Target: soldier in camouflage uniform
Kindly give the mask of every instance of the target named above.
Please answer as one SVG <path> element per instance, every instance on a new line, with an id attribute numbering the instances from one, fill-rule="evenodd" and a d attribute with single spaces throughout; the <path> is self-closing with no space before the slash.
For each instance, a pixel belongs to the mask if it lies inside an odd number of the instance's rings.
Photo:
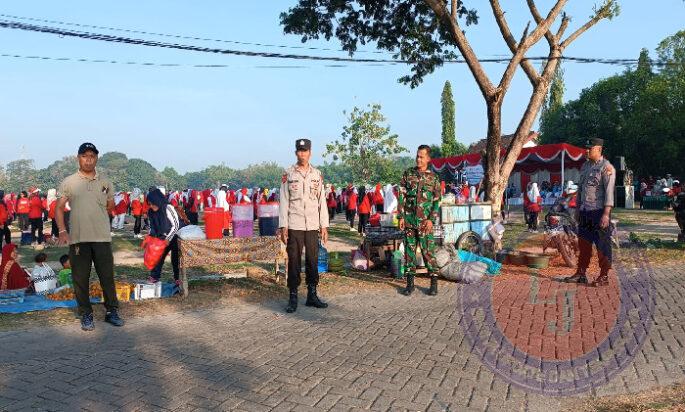
<path id="1" fill-rule="evenodd" d="M 420 246 L 424 261 L 430 275 L 431 283 L 429 295 L 437 295 L 437 267 L 435 259 L 435 245 L 433 235 L 433 227 L 437 222 L 441 193 L 441 186 L 437 175 L 428 168 L 430 160 L 430 146 L 422 145 L 417 149 L 416 162 L 417 166 L 404 172 L 399 188 L 398 216 L 399 226 L 405 233 L 405 243 L 406 273 L 407 285 L 403 292 L 407 296 L 411 295 L 414 290 L 414 278 L 416 266 L 416 247 Z"/>

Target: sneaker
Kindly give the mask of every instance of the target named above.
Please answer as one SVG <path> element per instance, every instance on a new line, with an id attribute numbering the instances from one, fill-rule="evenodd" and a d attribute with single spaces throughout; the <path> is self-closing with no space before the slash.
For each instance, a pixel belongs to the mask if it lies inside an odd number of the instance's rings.
<path id="1" fill-rule="evenodd" d="M 119 317 L 118 312 L 117 310 L 113 310 L 111 311 L 106 313 L 105 320 L 105 322 L 112 324 L 113 326 L 120 327 L 124 325 L 124 320 Z"/>
<path id="2" fill-rule="evenodd" d="M 81 329 L 84 331 L 92 331 L 94 330 L 94 326 L 93 313 L 88 313 L 90 314 L 86 314 L 82 315 L 81 320 Z"/>

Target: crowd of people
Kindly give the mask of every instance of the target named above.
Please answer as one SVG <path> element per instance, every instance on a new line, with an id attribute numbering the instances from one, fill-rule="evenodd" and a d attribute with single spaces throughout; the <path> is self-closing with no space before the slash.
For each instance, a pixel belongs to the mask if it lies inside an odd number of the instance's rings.
<path id="1" fill-rule="evenodd" d="M 649 177 L 640 179 L 639 185 L 636 189 L 636 193 L 639 195 L 638 199 L 649 196 L 666 196 L 672 199 L 676 197 L 682 190 L 680 179 L 672 176 L 671 174 L 666 174 L 666 178 L 649 176 Z"/>

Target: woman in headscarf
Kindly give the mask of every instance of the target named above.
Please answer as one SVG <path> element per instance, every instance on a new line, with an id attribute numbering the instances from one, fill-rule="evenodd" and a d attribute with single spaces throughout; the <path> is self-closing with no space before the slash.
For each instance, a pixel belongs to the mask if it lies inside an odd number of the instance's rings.
<path id="1" fill-rule="evenodd" d="M 347 215 L 347 219 L 350 224 L 350 231 L 355 231 L 354 224 L 355 216 L 357 212 L 358 202 L 358 188 L 351 188 L 348 196 L 348 201 L 346 209 Z"/>
<path id="2" fill-rule="evenodd" d="M 0 190 L 0 247 L 2 247 L 3 239 L 7 244 L 11 244 L 11 233 L 9 228 L 10 220 L 10 216 L 9 209 L 5 201 L 4 191 Z"/>
<path id="3" fill-rule="evenodd" d="M 4 290 L 25 289 L 30 286 L 30 278 L 28 273 L 20 267 L 16 260 L 18 256 L 17 253 L 17 247 L 13 244 L 7 244 L 2 249 L 2 260 L 0 264 L 0 290 Z"/>
<path id="4" fill-rule="evenodd" d="M 529 183 L 527 192 L 524 198 L 524 208 L 527 213 L 527 217 L 528 231 L 537 233 L 538 229 L 538 215 L 541 210 L 542 199 L 537 183 Z"/>
<path id="5" fill-rule="evenodd" d="M 167 246 L 157 266 L 151 272 L 147 282 L 155 283 L 160 280 L 162 268 L 166 257 L 170 251 L 174 278 L 177 284 L 179 284 L 179 257 L 178 238 L 177 233 L 181 226 L 181 222 L 174 206 L 168 203 L 166 198 L 158 188 L 149 193 L 147 199 L 150 208 L 148 215 L 150 222 L 150 236 L 166 240 Z"/>
<path id="6" fill-rule="evenodd" d="M 359 224 L 358 228 L 358 232 L 363 235 L 365 227 L 369 221 L 371 210 L 371 202 L 370 197 L 371 193 L 367 196 L 366 189 L 363 185 L 358 188 L 358 204 Z"/>
<path id="7" fill-rule="evenodd" d="M 376 212 L 379 213 L 384 213 L 384 199 L 383 194 L 382 187 L 380 183 L 376 183 L 375 189 L 372 196 L 372 206 L 375 206 Z"/>
<path id="8" fill-rule="evenodd" d="M 396 212 L 398 205 L 398 201 L 394 194 L 393 188 L 391 184 L 387 184 L 384 189 L 384 202 L 383 209 L 385 213 L 391 214 Z"/>

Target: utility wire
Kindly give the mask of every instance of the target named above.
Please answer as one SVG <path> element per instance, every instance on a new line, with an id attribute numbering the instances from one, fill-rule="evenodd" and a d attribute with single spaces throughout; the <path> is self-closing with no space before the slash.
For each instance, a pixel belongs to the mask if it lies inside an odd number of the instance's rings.
<path id="1" fill-rule="evenodd" d="M 154 32 L 105 26 L 94 25 L 37 18 L 4 14 L 0 14 L 0 17 L 17 20 L 30 21 L 40 23 L 53 24 L 65 26 L 121 32 L 178 39 L 202 41 L 252 46 L 290 49 L 315 50 L 341 52 L 348 52 L 346 50 L 321 47 L 274 44 L 230 40 L 184 35 Z M 389 55 L 394 53 L 388 51 L 374 50 L 358 50 L 354 53 L 368 53 Z"/>
<path id="2" fill-rule="evenodd" d="M 291 65 L 262 65 L 246 66 L 222 64 L 195 64 L 173 63 L 142 62 L 111 59 L 97 59 L 69 57 L 58 57 L 31 55 L 26 55 L 7 53 L 0 53 L 0 57 L 22 59 L 32 60 L 53 61 L 88 63 L 111 64 L 138 66 L 163 67 L 211 68 L 244 68 L 267 69 L 305 69 L 318 67 L 337 68 L 349 67 L 352 65 L 346 64 L 327 64 L 319 66 Z M 388 66 L 388 64 L 367 63 L 362 65 L 369 66 Z"/>
<path id="3" fill-rule="evenodd" d="M 46 26 L 40 26 L 5 20 L 0 20 L 0 28 L 12 29 L 33 32 L 52 34 L 65 37 L 71 37 L 117 43 L 199 52 L 218 54 L 243 56 L 302 60 L 356 63 L 414 64 L 414 61 L 395 59 L 379 59 L 289 54 L 269 52 L 245 51 L 228 49 L 212 48 L 189 45 L 123 37 L 89 32 L 70 30 Z M 638 59 L 602 58 L 593 58 L 562 56 L 557 59 L 580 63 L 597 63 L 611 65 L 631 66 L 638 64 Z M 487 58 L 478 60 L 482 63 L 509 63 L 510 58 Z M 545 56 L 539 57 L 529 57 L 523 60 L 535 62 L 544 62 L 550 59 Z M 666 62 L 651 62 L 655 66 L 665 66 L 673 64 Z M 465 63 L 465 61 L 457 59 L 458 60 L 446 60 L 445 63 Z"/>

